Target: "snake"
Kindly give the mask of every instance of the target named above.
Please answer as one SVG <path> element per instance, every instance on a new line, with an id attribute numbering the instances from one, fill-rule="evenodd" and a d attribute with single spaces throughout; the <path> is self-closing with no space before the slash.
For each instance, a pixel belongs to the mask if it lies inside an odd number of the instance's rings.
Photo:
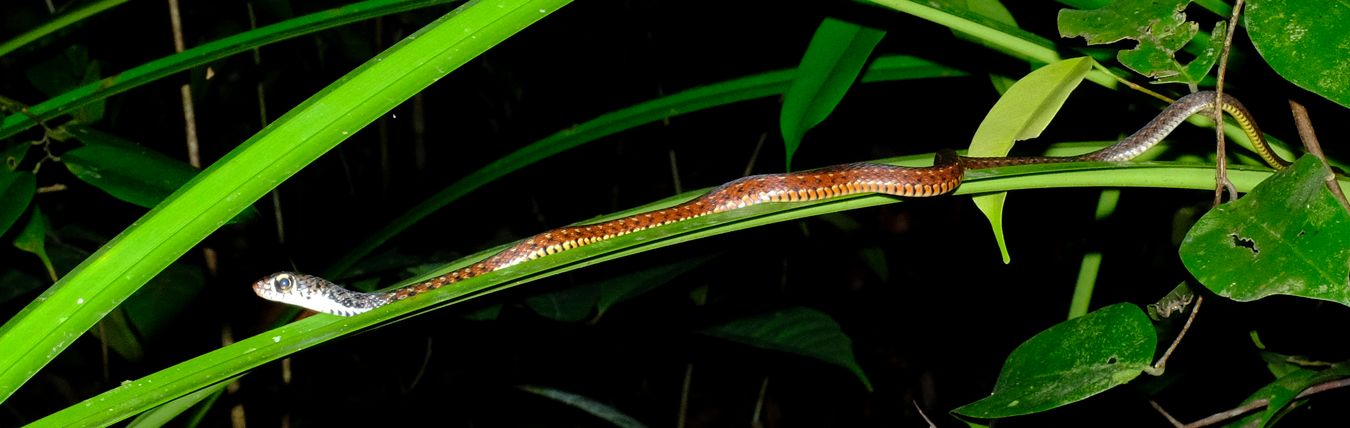
<path id="1" fill-rule="evenodd" d="M 874 163 L 851 163 L 798 172 L 747 176 L 724 184 L 684 203 L 602 222 L 555 228 L 521 240 L 496 253 L 469 265 L 429 279 L 387 291 L 363 292 L 350 290 L 320 277 L 293 272 L 277 272 L 256 281 L 252 289 L 262 298 L 319 312 L 342 316 L 352 316 L 458 282 L 533 260 L 636 232 L 713 214 L 765 203 L 815 201 L 865 193 L 882 194 L 903 197 L 931 197 L 953 192 L 963 182 L 965 171 L 1008 166 L 1071 162 L 1121 162 L 1130 160 L 1156 145 L 1191 115 L 1212 110 L 1216 97 L 1215 92 L 1201 91 L 1184 96 L 1171 104 L 1143 127 L 1122 140 L 1099 150 L 1075 156 L 977 157 L 961 156 L 950 150 L 937 151 L 932 167 L 905 167 Z M 1221 106 L 1251 139 L 1258 155 L 1273 168 L 1280 169 L 1289 164 L 1272 151 L 1247 109 L 1233 97 L 1224 94 Z"/>

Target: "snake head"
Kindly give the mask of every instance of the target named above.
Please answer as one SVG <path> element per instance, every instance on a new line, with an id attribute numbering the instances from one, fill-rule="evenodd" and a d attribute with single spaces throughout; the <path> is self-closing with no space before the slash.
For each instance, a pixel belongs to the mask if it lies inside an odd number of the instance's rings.
<path id="1" fill-rule="evenodd" d="M 314 311 L 343 316 L 351 316 L 388 303 L 388 298 L 383 294 L 373 294 L 350 291 L 319 277 L 292 272 L 278 272 L 256 281 L 253 285 L 254 292 L 264 299 L 301 307 Z"/>

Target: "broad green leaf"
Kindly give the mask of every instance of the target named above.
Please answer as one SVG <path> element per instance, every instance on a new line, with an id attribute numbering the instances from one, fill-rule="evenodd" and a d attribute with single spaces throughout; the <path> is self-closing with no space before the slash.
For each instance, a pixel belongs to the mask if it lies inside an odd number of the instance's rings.
<path id="1" fill-rule="evenodd" d="M 1198 53 L 1191 63 L 1184 65 L 1177 60 L 1175 54 L 1194 39 L 1200 24 L 1188 21 L 1183 11 L 1191 0 L 1120 0 L 1095 10 L 1061 10 L 1057 19 L 1062 38 L 1083 36 L 1089 45 L 1113 43 L 1126 39 L 1139 41 L 1134 48 L 1120 51 L 1117 57 L 1122 64 L 1143 75 L 1154 78 L 1160 83 L 1171 82 L 1198 84 L 1217 60 L 1226 27 L 1225 23 L 1217 23 L 1209 46 Z"/>
<path id="2" fill-rule="evenodd" d="M 36 180 L 33 174 L 25 171 L 14 171 L 7 169 L 0 169 L 0 235 L 4 234 L 27 209 L 36 190 Z"/>
<path id="3" fill-rule="evenodd" d="M 57 273 L 46 250 L 46 237 L 47 227 L 45 218 L 36 204 L 31 211 L 26 225 L 14 240 L 15 247 L 27 252 L 32 253 L 38 257 L 47 271 L 50 277 L 54 280 L 58 277 Z"/>
<path id="4" fill-rule="evenodd" d="M 87 145 L 64 153 L 61 158 L 68 170 L 78 178 L 123 201 L 151 209 L 196 175 L 197 171 L 184 163 L 146 149 L 137 150 L 108 145 Z"/>
<path id="5" fill-rule="evenodd" d="M 151 278 L 215 230 L 293 174 L 378 117 L 493 46 L 564 6 L 567 0 L 480 0 L 456 9 L 378 55 L 295 108 L 212 165 L 82 263 L 0 328 L 0 349 L 13 351 L 0 353 L 0 401 L 8 397 L 53 358 Z M 227 351 L 212 352 L 142 381 L 133 381 L 42 419 L 40 426 L 107 425 L 278 358 L 276 350 L 293 352 L 351 331 L 350 319 L 324 333 L 292 336 L 286 328 L 238 342 Z M 333 318 L 311 317 L 308 326 L 332 324 Z"/>
<path id="6" fill-rule="evenodd" d="M 958 408 L 952 411 L 966 416 L 992 419 L 1037 413 L 1079 401 L 1130 381 L 1150 367 L 1157 340 L 1152 324 L 1142 310 L 1132 304 L 1121 303 L 1099 309 L 1084 316 L 1060 323 L 1038 334 L 1022 344 L 1010 354 L 1002 369 L 991 396 Z"/>
<path id="7" fill-rule="evenodd" d="M 1328 1 L 1282 0 L 1249 0 L 1245 9 L 1247 29 L 1252 42 L 1261 56 L 1278 74 L 1298 86 L 1318 94 L 1343 106 L 1350 107 L 1350 3 L 1344 0 Z"/>
<path id="8" fill-rule="evenodd" d="M 646 426 L 630 416 L 612 407 L 585 396 L 557 389 L 528 385 L 522 385 L 517 387 L 524 391 L 557 401 L 584 411 L 616 426 L 626 428 L 641 428 Z"/>
<path id="9" fill-rule="evenodd" d="M 62 130 L 87 145 L 65 152 L 61 158 L 64 164 L 75 176 L 120 200 L 147 208 L 153 208 L 180 187 L 197 175 L 199 171 L 187 163 L 148 149 L 133 142 L 83 126 L 68 126 Z M 255 217 L 258 213 L 251 208 L 231 219 L 231 223 L 247 221 Z"/>
<path id="10" fill-rule="evenodd" d="M 875 47 L 885 35 L 886 31 L 828 17 L 820 24 L 805 52 L 791 84 L 786 93 L 780 115 L 780 126 L 786 150 L 786 166 L 791 169 L 792 158 L 806 132 L 824 120 L 833 110 L 856 80 Z"/>
<path id="11" fill-rule="evenodd" d="M 80 107 L 145 84 L 158 81 L 176 73 L 275 42 L 370 18 L 451 2 L 455 0 L 369 0 L 292 19 L 201 45 L 110 76 L 99 81 L 83 85 L 29 108 L 28 113 L 5 116 L 0 123 L 0 138 L 8 137 L 36 125 L 31 115 L 40 120 L 49 120 L 71 112 Z"/>
<path id="12" fill-rule="evenodd" d="M 1079 57 L 1046 65 L 1028 74 L 1010 87 L 990 110 L 973 136 L 968 155 L 975 157 L 1005 157 L 1015 142 L 1037 137 L 1048 125 L 1069 95 L 1092 68 L 1092 60 L 1087 57 Z M 972 199 L 989 221 L 1004 262 L 1010 262 L 1010 255 L 1005 242 L 1002 225 L 1002 210 L 1006 197 L 1005 193 L 977 196 Z"/>
<path id="13" fill-rule="evenodd" d="M 582 145 L 637 126 L 722 105 L 782 94 L 788 89 L 796 70 L 790 69 L 772 71 L 694 88 L 607 113 L 549 136 L 496 160 L 451 184 L 407 211 L 370 236 L 325 271 L 326 277 L 340 277 L 353 265 L 390 239 L 438 210 L 494 180 L 544 159 Z M 915 57 L 894 55 L 877 58 L 869 65 L 861 78 L 864 83 L 874 82 L 961 76 L 964 72 Z"/>
<path id="14" fill-rule="evenodd" d="M 1350 287 L 1347 283 L 1350 264 L 1350 216 L 1325 186 L 1332 173 L 1316 157 L 1304 156 L 1292 166 L 1278 172 L 1239 200 L 1216 207 L 1201 218 L 1187 235 L 1180 248 L 1181 261 L 1201 283 L 1217 294 L 1239 301 L 1250 301 L 1273 295 L 1289 295 L 1330 301 L 1350 306 Z"/>
<path id="15" fill-rule="evenodd" d="M 871 383 L 854 357 L 851 340 L 841 329 L 837 322 L 826 314 L 809 308 L 797 307 L 769 314 L 741 319 L 703 330 L 702 333 L 761 348 L 782 351 L 815 358 L 847 369 L 853 372 L 868 390 L 872 390 Z"/>
<path id="16" fill-rule="evenodd" d="M 1230 427 L 1260 427 L 1267 426 L 1276 419 L 1277 414 L 1293 403 L 1299 393 L 1312 386 L 1338 379 L 1350 378 L 1350 367 L 1337 364 L 1327 369 L 1318 371 L 1307 369 L 1298 369 L 1277 379 L 1254 393 L 1244 400 L 1243 405 L 1260 399 L 1268 399 L 1268 405 L 1261 411 L 1251 413 L 1226 425 Z"/>

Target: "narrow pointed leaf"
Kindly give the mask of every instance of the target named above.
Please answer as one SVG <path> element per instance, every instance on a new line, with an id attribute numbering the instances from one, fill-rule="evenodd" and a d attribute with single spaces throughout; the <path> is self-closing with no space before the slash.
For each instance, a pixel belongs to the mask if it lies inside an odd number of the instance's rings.
<path id="1" fill-rule="evenodd" d="M 1087 57 L 1078 57 L 1049 64 L 1030 73 L 1009 88 L 989 112 L 976 130 L 967 155 L 975 157 L 1005 157 L 1015 142 L 1037 137 L 1045 129 L 1071 93 L 1091 69 L 1093 60 Z M 989 221 L 1004 262 L 1010 261 L 1002 226 L 1002 210 L 1007 197 L 1005 193 L 977 196 L 972 199 Z"/>

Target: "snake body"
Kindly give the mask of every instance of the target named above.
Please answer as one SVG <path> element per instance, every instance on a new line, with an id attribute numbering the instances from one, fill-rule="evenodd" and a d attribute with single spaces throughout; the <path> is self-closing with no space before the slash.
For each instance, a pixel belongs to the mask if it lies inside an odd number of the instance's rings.
<path id="1" fill-rule="evenodd" d="M 1065 157 L 1016 157 L 982 158 L 959 156 L 949 150 L 939 151 L 931 167 L 904 167 L 870 163 L 853 163 L 800 172 L 749 176 L 726 183 L 693 200 L 671 207 L 592 224 L 557 228 L 526 238 L 495 254 L 468 266 L 427 280 L 392 290 L 368 293 L 349 290 L 319 277 L 291 272 L 274 273 L 254 283 L 254 292 L 266 299 L 299 306 L 315 311 L 344 316 L 354 315 L 470 278 L 542 257 L 635 232 L 712 214 L 770 202 L 813 201 L 863 193 L 877 193 L 905 197 L 924 197 L 941 195 L 954 191 L 962 182 L 965 170 L 1029 164 L 1092 161 L 1117 162 L 1130 160 L 1154 146 L 1191 115 L 1211 110 L 1215 97 L 1214 92 L 1197 92 L 1179 99 L 1134 134 L 1108 147 L 1082 155 Z M 1252 139 L 1259 155 L 1271 166 L 1280 168 L 1288 164 L 1272 152 L 1247 111 L 1236 99 L 1224 95 L 1223 107 Z"/>

